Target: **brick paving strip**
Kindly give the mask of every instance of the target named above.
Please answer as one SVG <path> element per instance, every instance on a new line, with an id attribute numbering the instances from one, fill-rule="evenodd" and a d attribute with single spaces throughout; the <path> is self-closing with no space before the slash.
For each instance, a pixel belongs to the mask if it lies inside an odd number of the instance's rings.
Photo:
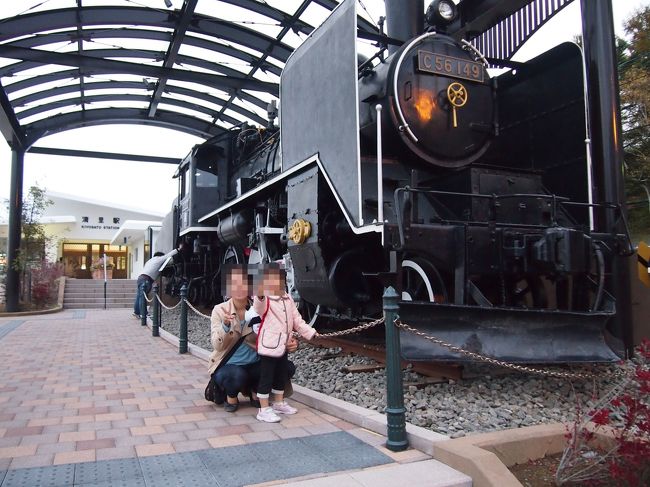
<path id="1" fill-rule="evenodd" d="M 275 424 L 261 423 L 254 418 L 256 410 L 244 402 L 236 413 L 227 413 L 220 407 L 205 401 L 203 391 L 207 377 L 206 363 L 190 355 L 179 355 L 176 349 L 162 340 L 151 337 L 150 331 L 130 316 L 129 309 L 88 311 L 82 314 L 72 311 L 20 320 L 0 319 L 0 328 L 13 327 L 0 341 L 0 359 L 4 369 L 0 377 L 0 482 L 6 487 L 9 478 L 17 478 L 15 470 L 34 472 L 40 467 L 62 466 L 57 472 L 70 472 L 71 464 L 105 465 L 106 460 L 138 459 L 142 473 L 146 478 L 144 458 L 156 456 L 174 464 L 173 458 L 200 458 L 204 465 L 213 464 L 207 452 L 245 451 L 245 445 L 285 440 L 303 447 L 310 437 L 323 438 L 330 434 L 346 434 L 338 443 L 338 449 L 352 448 L 358 441 L 383 458 L 383 463 L 392 461 L 407 462 L 429 457 L 416 450 L 394 453 L 381 446 L 385 438 L 299 403 L 299 413 Z M 190 456 L 168 455 L 194 451 Z M 337 469 L 346 467 L 340 460 Z"/>

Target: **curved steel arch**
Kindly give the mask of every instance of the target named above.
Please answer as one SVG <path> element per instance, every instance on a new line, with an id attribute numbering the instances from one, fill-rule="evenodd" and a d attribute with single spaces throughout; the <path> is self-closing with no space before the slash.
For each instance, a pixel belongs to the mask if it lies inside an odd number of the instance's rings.
<path id="1" fill-rule="evenodd" d="M 85 26 L 118 25 L 132 26 L 137 25 L 174 29 L 178 14 L 139 7 L 91 7 L 60 9 L 22 15 L 3 21 L 0 42 L 5 42 L 16 37 L 27 36 L 37 32 L 72 28 L 80 24 Z M 232 23 L 197 14 L 194 14 L 188 31 L 223 39 L 265 53 L 285 63 L 293 48 L 273 38 L 248 28 Z"/>
<path id="2" fill-rule="evenodd" d="M 42 34 L 10 42 L 14 46 L 27 48 L 38 47 L 53 43 L 68 42 L 72 43 L 77 42 L 81 39 L 91 43 L 95 39 L 123 38 L 171 42 L 172 32 L 121 27 L 114 29 L 84 29 L 81 36 L 76 29 L 60 32 Z M 216 52 L 238 59 L 252 65 L 260 58 L 226 44 L 216 42 L 190 35 L 186 35 L 184 39 L 183 44 Z M 279 77 L 282 69 L 269 62 L 266 69 Z M 88 50 L 84 52 L 93 52 Z"/>
<path id="3" fill-rule="evenodd" d="M 97 72 L 109 72 L 136 75 L 146 77 L 172 79 L 203 84 L 220 89 L 252 89 L 277 94 L 278 90 L 278 84 L 256 80 L 239 73 L 237 77 L 233 76 L 222 76 L 201 72 L 197 72 L 107 59 L 68 53 L 53 52 L 34 49 L 27 49 L 14 46 L 10 44 L 0 44 L 0 57 L 40 61 L 41 64 L 54 64 L 72 66 L 82 70 L 80 76 Z"/>
<path id="4" fill-rule="evenodd" d="M 146 109 L 126 108 L 107 108 L 105 109 L 87 110 L 83 112 L 75 112 L 59 115 L 35 122 L 26 126 L 26 148 L 30 147 L 40 138 L 57 133 L 77 128 L 108 124 L 130 124 L 160 126 L 190 134 L 206 139 L 222 133 L 227 129 L 184 114 L 159 110 L 153 118 L 149 117 Z"/>
<path id="5" fill-rule="evenodd" d="M 85 56 L 105 59 L 118 58 L 138 58 L 159 61 L 164 60 L 165 52 L 140 49 L 96 49 L 83 51 Z M 243 78 L 247 73 L 225 66 L 198 58 L 184 55 L 178 55 L 176 63 L 197 67 L 215 72 L 233 78 Z M 16 63 L 0 68 L 0 76 L 6 76 L 13 75 L 26 70 L 41 66 L 43 64 L 38 61 L 21 61 Z"/>
<path id="6" fill-rule="evenodd" d="M 19 120 L 50 111 L 59 108 L 81 105 L 82 103 L 91 104 L 97 102 L 116 102 L 121 101 L 150 103 L 150 99 L 149 95 L 127 94 L 99 94 L 97 95 L 87 95 L 83 97 L 72 98 L 68 98 L 41 105 L 21 111 L 17 115 Z M 211 109 L 182 100 L 178 100 L 170 98 L 164 98 L 162 103 L 198 112 L 214 117 L 218 113 Z M 224 114 L 220 119 L 235 126 L 242 121 Z"/>
<path id="7" fill-rule="evenodd" d="M 79 92 L 79 85 L 75 84 L 41 91 L 12 100 L 13 106 L 17 108 L 44 99 L 56 96 Z M 100 90 L 105 89 L 126 89 L 152 91 L 152 88 L 145 88 L 141 82 L 127 81 L 106 81 L 100 82 L 87 83 L 85 87 L 86 91 Z M 182 95 L 194 98 L 222 107 L 226 105 L 226 100 L 204 93 L 186 88 L 167 84 L 165 92 Z M 266 124 L 267 120 L 255 113 L 237 105 L 232 105 L 229 109 L 236 112 L 261 124 Z M 167 103 L 168 98 L 163 98 L 162 103 Z"/>

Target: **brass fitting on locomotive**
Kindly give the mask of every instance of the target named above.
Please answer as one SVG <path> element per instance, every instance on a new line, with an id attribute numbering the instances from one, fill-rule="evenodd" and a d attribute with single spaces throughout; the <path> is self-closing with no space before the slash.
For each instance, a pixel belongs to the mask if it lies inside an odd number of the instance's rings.
<path id="1" fill-rule="evenodd" d="M 296 219 L 292 224 L 289 230 L 289 238 L 296 244 L 300 244 L 304 243 L 311 234 L 311 223 L 303 219 Z"/>

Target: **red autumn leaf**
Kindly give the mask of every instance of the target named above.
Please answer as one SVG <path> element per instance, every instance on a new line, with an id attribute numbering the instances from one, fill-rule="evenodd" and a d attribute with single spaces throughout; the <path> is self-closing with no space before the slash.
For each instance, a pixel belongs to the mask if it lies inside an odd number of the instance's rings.
<path id="1" fill-rule="evenodd" d="M 593 414 L 591 418 L 592 422 L 598 425 L 607 425 L 609 422 L 610 411 L 607 409 L 603 408 Z"/>

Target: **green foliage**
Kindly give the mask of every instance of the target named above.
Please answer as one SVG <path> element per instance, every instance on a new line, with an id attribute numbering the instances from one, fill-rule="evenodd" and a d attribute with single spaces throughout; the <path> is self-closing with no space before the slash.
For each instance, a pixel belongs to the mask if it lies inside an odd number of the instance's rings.
<path id="1" fill-rule="evenodd" d="M 626 23 L 626 32 L 631 40 L 619 40 L 618 46 L 624 146 L 625 156 L 625 180 L 631 230 L 635 237 L 642 238 L 650 236 L 650 126 L 648 115 L 650 108 L 650 6 L 646 6 L 631 17 Z"/>
<path id="2" fill-rule="evenodd" d="M 14 268 L 19 271 L 23 271 L 33 263 L 38 263 L 44 260 L 47 246 L 50 244 L 51 240 L 45 233 L 45 227 L 40 221 L 45 211 L 53 202 L 47 198 L 45 189 L 35 186 L 31 186 L 23 199 L 22 214 L 22 235 L 18 258 L 14 264 Z"/>

